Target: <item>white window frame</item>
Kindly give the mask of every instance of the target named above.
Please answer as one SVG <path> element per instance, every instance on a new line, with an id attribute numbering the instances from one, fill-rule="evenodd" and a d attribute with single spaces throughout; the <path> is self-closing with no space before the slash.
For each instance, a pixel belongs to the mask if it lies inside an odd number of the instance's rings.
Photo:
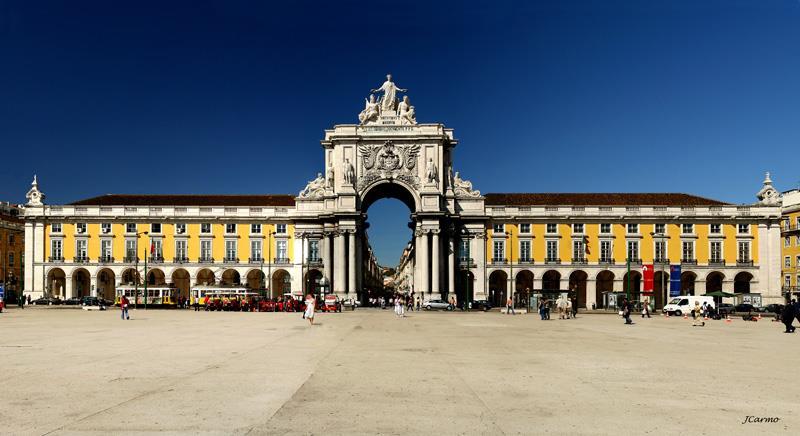
<path id="1" fill-rule="evenodd" d="M 709 241 L 709 262 L 724 262 L 724 248 L 723 241 L 719 240 L 715 240 L 713 241 Z M 716 257 L 715 259 L 715 253 L 714 248 L 718 243 L 719 250 Z"/>
<path id="2" fill-rule="evenodd" d="M 786 236 L 784 239 L 784 247 L 790 247 L 791 245 L 791 238 L 790 236 Z"/>
<path id="3" fill-rule="evenodd" d="M 532 244 L 530 240 L 519 240 L 519 262 L 530 262 L 532 259 Z"/>
<path id="4" fill-rule="evenodd" d="M 276 224 L 275 226 L 275 230 L 276 234 L 286 234 L 287 232 L 287 225 L 285 224 Z"/>
<path id="5" fill-rule="evenodd" d="M 203 222 L 205 223 L 200 223 L 200 234 L 209 235 L 207 234 L 212 234 L 213 229 L 212 228 L 212 224 L 207 222 Z"/>
<path id="6" fill-rule="evenodd" d="M 237 224 L 235 223 L 225 223 L 225 234 L 230 235 L 235 235 L 237 230 Z"/>
<path id="7" fill-rule="evenodd" d="M 225 259 L 230 260 L 236 259 L 238 256 L 238 245 L 236 239 L 225 239 Z"/>
<path id="8" fill-rule="evenodd" d="M 791 257 L 789 256 L 785 256 L 784 259 L 784 268 L 788 269 L 791 268 Z"/>
<path id="9" fill-rule="evenodd" d="M 640 227 L 638 223 L 626 223 L 626 233 L 630 235 L 633 234 L 639 234 L 640 232 Z M 634 229 L 634 231 L 631 231 L 632 225 Z"/>
<path id="10" fill-rule="evenodd" d="M 583 239 L 574 239 L 572 246 L 572 253 L 573 259 L 585 259 L 585 245 Z"/>
<path id="11" fill-rule="evenodd" d="M 492 227 L 493 233 L 494 234 L 503 233 L 504 235 L 505 231 L 505 224 L 503 223 L 493 223 Z"/>
<path id="12" fill-rule="evenodd" d="M 101 234 L 110 234 L 111 232 L 112 227 L 111 223 L 107 222 L 103 222 L 102 224 L 101 222 Z"/>
<path id="13" fill-rule="evenodd" d="M 668 254 L 668 245 L 667 240 L 654 240 L 653 243 L 654 262 L 659 262 L 663 263 L 669 259 Z M 659 256 L 660 253 L 663 256 Z M 661 249 L 658 247 L 661 246 Z M 663 253 L 659 252 L 663 251 Z"/>
<path id="14" fill-rule="evenodd" d="M 471 248 L 469 239 L 460 239 L 459 256 L 459 260 L 464 261 L 464 262 L 469 261 Z"/>
<path id="15" fill-rule="evenodd" d="M 138 255 L 138 244 L 136 239 L 126 239 L 125 242 L 125 257 L 128 258 L 135 259 Z M 131 250 L 130 252 L 131 244 L 133 250 L 131 256 Z"/>
<path id="16" fill-rule="evenodd" d="M 55 233 L 59 234 L 62 233 L 62 223 L 51 223 L 51 233 Z"/>
<path id="17" fill-rule="evenodd" d="M 75 259 L 88 259 L 88 240 L 83 238 L 75 239 Z"/>
<path id="18" fill-rule="evenodd" d="M 151 244 L 153 248 L 152 253 L 148 253 L 149 256 L 156 259 L 163 259 L 163 242 L 161 238 L 157 239 L 151 239 Z"/>
<path id="19" fill-rule="evenodd" d="M 531 224 L 529 223 L 520 223 L 519 226 L 519 233 L 524 234 L 530 234 L 531 232 Z"/>
<path id="20" fill-rule="evenodd" d="M 175 234 L 180 235 L 186 234 L 186 223 L 176 223 L 175 226 Z"/>
<path id="21" fill-rule="evenodd" d="M 558 234 L 558 224 L 556 223 L 546 223 L 545 228 L 545 229 L 546 234 L 555 235 L 553 234 Z M 553 230 L 551 232 L 551 225 Z"/>
<path id="22" fill-rule="evenodd" d="M 612 262 L 614 258 L 613 257 L 613 244 L 611 240 L 600 240 L 600 255 L 599 260 L 603 262 Z M 605 257 L 604 255 L 604 245 L 608 246 L 607 247 L 607 252 Z"/>
<path id="23" fill-rule="evenodd" d="M 692 223 L 682 223 L 681 226 L 681 233 L 683 234 L 690 235 L 694 234 L 694 224 Z M 688 232 L 686 231 L 687 227 L 687 225 L 689 230 Z"/>
<path id="24" fill-rule="evenodd" d="M 788 274 L 784 276 L 784 287 L 788 288 L 791 287 L 791 275 L 788 275 Z"/>
<path id="25" fill-rule="evenodd" d="M 151 223 L 150 226 L 150 234 L 160 234 L 162 233 L 163 227 L 162 223 Z"/>
<path id="26" fill-rule="evenodd" d="M 175 259 L 188 259 L 188 244 L 186 239 L 175 239 Z"/>
<path id="27" fill-rule="evenodd" d="M 126 223 L 125 226 L 125 232 L 129 234 L 133 234 L 137 233 L 138 228 L 136 223 Z M 131 228 L 133 229 L 131 232 Z"/>
<path id="28" fill-rule="evenodd" d="M 750 241 L 737 241 L 737 260 L 740 262 L 749 262 L 751 259 L 750 245 Z M 741 249 L 746 246 L 746 257 L 742 257 L 743 250 Z"/>
<path id="29" fill-rule="evenodd" d="M 695 242 L 693 241 L 682 241 L 681 246 L 681 260 L 691 261 L 696 260 L 695 253 Z M 691 255 L 691 257 L 686 257 L 686 246 L 690 247 Z"/>
<path id="30" fill-rule="evenodd" d="M 717 235 L 721 235 L 723 232 L 721 223 L 710 223 L 709 226 L 709 234 Z"/>
<path id="31" fill-rule="evenodd" d="M 505 240 L 494 240 L 492 245 L 493 249 L 492 250 L 492 260 L 495 261 L 506 260 L 505 251 Z"/>
<path id="32" fill-rule="evenodd" d="M 260 235 L 262 232 L 262 224 L 258 223 L 251 223 L 250 228 L 250 234 L 253 235 Z"/>
<path id="33" fill-rule="evenodd" d="M 666 230 L 666 224 L 664 223 L 658 223 L 654 224 L 654 233 L 657 234 L 662 234 L 666 235 L 667 231 Z M 659 231 L 659 226 L 662 226 L 661 231 Z"/>
<path id="34" fill-rule="evenodd" d="M 546 260 L 551 261 L 558 260 L 560 259 L 559 252 L 559 241 L 556 239 L 546 240 Z M 555 256 L 550 256 L 552 252 Z M 551 252 L 551 247 L 554 249 Z"/>
<path id="35" fill-rule="evenodd" d="M 599 233 L 604 235 L 611 234 L 613 231 L 613 227 L 611 223 L 600 223 L 600 226 Z M 607 231 L 604 231 L 604 226 L 608 226 L 607 229 Z"/>
<path id="36" fill-rule="evenodd" d="M 63 239 L 51 239 L 51 257 L 54 259 L 63 259 Z"/>
<path id="37" fill-rule="evenodd" d="M 79 234 L 86 234 L 87 232 L 87 224 L 84 222 L 76 222 L 75 225 L 75 232 Z"/>
<path id="38" fill-rule="evenodd" d="M 740 234 L 744 235 L 746 234 L 750 234 L 750 224 L 744 223 L 740 223 L 738 224 L 737 225 L 737 233 Z M 744 226 L 745 231 L 741 231 Z"/>
<path id="39" fill-rule="evenodd" d="M 320 249 L 319 240 L 315 239 L 308 241 L 308 250 L 307 261 L 311 262 L 315 262 L 321 260 L 320 253 Z"/>
<path id="40" fill-rule="evenodd" d="M 110 259 L 113 254 L 113 241 L 110 239 L 101 239 L 100 249 L 100 253 L 101 259 Z"/>
<path id="41" fill-rule="evenodd" d="M 633 261 L 637 261 L 640 260 L 640 248 L 638 240 L 626 240 L 626 259 Z M 634 248 L 632 251 L 632 247 Z"/>
<path id="42" fill-rule="evenodd" d="M 250 239 L 250 258 L 254 261 L 263 261 L 263 242 L 259 239 Z"/>
<path id="43" fill-rule="evenodd" d="M 585 224 L 583 223 L 573 223 L 572 228 L 573 235 L 574 234 L 584 234 L 585 230 Z"/>
<path id="44" fill-rule="evenodd" d="M 288 241 L 284 239 L 276 240 L 276 259 L 284 259 L 288 260 Z"/>
<path id="45" fill-rule="evenodd" d="M 200 259 L 207 260 L 213 260 L 213 239 L 200 239 Z"/>

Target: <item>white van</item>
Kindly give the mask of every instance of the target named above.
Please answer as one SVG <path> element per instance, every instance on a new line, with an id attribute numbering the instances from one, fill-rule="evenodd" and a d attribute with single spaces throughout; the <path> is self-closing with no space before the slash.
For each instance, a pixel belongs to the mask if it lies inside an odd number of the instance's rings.
<path id="1" fill-rule="evenodd" d="M 696 302 L 702 307 L 704 302 L 708 304 L 711 308 L 715 308 L 713 297 L 705 296 L 681 296 L 672 298 L 664 308 L 662 309 L 664 313 L 668 313 L 671 315 L 676 315 L 680 316 L 684 314 L 691 314 Z"/>

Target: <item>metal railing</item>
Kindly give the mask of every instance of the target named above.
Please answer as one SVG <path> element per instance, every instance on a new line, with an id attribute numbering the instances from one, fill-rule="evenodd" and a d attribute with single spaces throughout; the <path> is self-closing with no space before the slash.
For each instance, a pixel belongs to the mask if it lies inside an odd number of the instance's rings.
<path id="1" fill-rule="evenodd" d="M 48 258 L 49 263 L 50 262 L 63 262 L 64 260 L 63 256 L 52 256 Z"/>
<path id="2" fill-rule="evenodd" d="M 138 262 L 138 257 L 134 256 L 125 256 L 124 259 L 124 263 L 134 263 Z"/>
<path id="3" fill-rule="evenodd" d="M 248 258 L 248 263 L 260 263 L 264 260 L 263 257 L 259 256 L 255 257 L 252 257 Z"/>
<path id="4" fill-rule="evenodd" d="M 114 260 L 113 256 L 102 256 L 99 258 L 99 262 L 105 264 L 114 262 Z"/>
<path id="5" fill-rule="evenodd" d="M 205 257 L 201 256 L 199 259 L 199 263 L 214 263 L 214 261 L 213 257 Z"/>
<path id="6" fill-rule="evenodd" d="M 754 266 L 754 264 L 753 260 L 738 259 L 737 262 L 737 266 L 742 267 L 750 267 Z"/>
<path id="7" fill-rule="evenodd" d="M 232 263 L 238 263 L 239 261 L 240 260 L 236 257 L 226 257 L 223 259 L 223 263 L 229 264 Z"/>
<path id="8" fill-rule="evenodd" d="M 153 256 L 147 259 L 152 263 L 163 263 L 164 261 L 164 260 L 163 256 L 159 256 Z"/>
<path id="9" fill-rule="evenodd" d="M 188 257 L 184 256 L 176 256 L 173 258 L 173 262 L 176 263 L 182 264 L 184 263 L 188 263 L 189 261 Z"/>
<path id="10" fill-rule="evenodd" d="M 580 264 L 584 265 L 588 263 L 587 259 L 582 257 L 580 258 L 572 258 L 571 261 L 572 264 Z"/>
<path id="11" fill-rule="evenodd" d="M 493 263 L 491 264 L 507 264 L 508 262 L 506 258 L 492 258 L 491 262 Z"/>
<path id="12" fill-rule="evenodd" d="M 546 258 L 545 260 L 545 264 L 560 264 L 561 262 L 562 261 L 558 258 Z"/>
<path id="13" fill-rule="evenodd" d="M 289 264 L 290 262 L 291 261 L 287 258 L 274 258 L 274 264 L 283 265 Z"/>
<path id="14" fill-rule="evenodd" d="M 684 265 L 697 265 L 697 260 L 695 259 L 681 259 L 681 264 Z"/>

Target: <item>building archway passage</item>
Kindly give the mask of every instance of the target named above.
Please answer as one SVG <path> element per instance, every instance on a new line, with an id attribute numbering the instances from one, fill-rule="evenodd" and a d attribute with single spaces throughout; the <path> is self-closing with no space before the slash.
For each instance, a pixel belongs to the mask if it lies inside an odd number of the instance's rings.
<path id="1" fill-rule="evenodd" d="M 665 294 L 668 300 L 667 294 L 670 285 L 669 272 L 667 271 L 656 271 L 654 274 L 654 285 L 653 283 L 654 291 L 653 301 L 655 309 L 659 309 L 663 307 Z"/>
<path id="2" fill-rule="evenodd" d="M 581 270 L 571 272 L 569 282 L 570 298 L 577 298 L 577 308 L 586 308 L 586 293 L 588 274 Z"/>
<path id="3" fill-rule="evenodd" d="M 223 272 L 221 280 L 221 286 L 238 286 L 241 284 L 240 279 L 240 275 L 237 270 L 232 269 L 228 269 Z"/>
<path id="4" fill-rule="evenodd" d="M 722 291 L 722 287 L 724 278 L 723 274 L 715 271 L 708 274 L 706 278 L 706 293 L 713 292 Z"/>
<path id="5" fill-rule="evenodd" d="M 735 276 L 734 281 L 734 293 L 751 293 L 751 282 L 754 276 L 748 272 L 740 272 Z"/>
<path id="6" fill-rule="evenodd" d="M 65 294 L 66 278 L 64 271 L 60 268 L 53 268 L 48 272 L 47 279 L 47 288 L 53 297 L 65 298 Z"/>
<path id="7" fill-rule="evenodd" d="M 291 275 L 287 271 L 282 269 L 278 269 L 272 273 L 272 281 L 271 285 L 272 289 L 272 298 L 280 298 L 287 294 L 291 294 L 292 290 Z"/>
<path id="8" fill-rule="evenodd" d="M 322 291 L 320 287 L 320 281 L 323 276 L 319 270 L 315 269 L 311 269 L 306 273 L 305 278 L 305 293 L 315 295 L 322 294 Z"/>
<path id="9" fill-rule="evenodd" d="M 165 273 L 160 269 L 153 269 L 148 271 L 147 282 L 149 286 L 164 286 L 166 282 Z"/>
<path id="10" fill-rule="evenodd" d="M 72 295 L 76 297 L 80 297 L 89 296 L 91 291 L 90 288 L 91 284 L 91 280 L 89 272 L 85 269 L 82 268 L 77 270 L 72 273 Z"/>
<path id="11" fill-rule="evenodd" d="M 522 270 L 517 273 L 515 280 L 515 293 L 514 302 L 517 307 L 526 307 L 530 297 L 533 292 L 533 284 L 534 276 L 532 272 L 527 270 Z"/>
<path id="12" fill-rule="evenodd" d="M 489 293 L 490 303 L 495 307 L 505 307 L 507 296 L 507 275 L 504 271 L 496 270 L 489 275 Z"/>
<path id="13" fill-rule="evenodd" d="M 606 295 L 613 292 L 615 275 L 611 271 L 606 270 L 599 272 L 596 278 L 596 300 L 598 308 L 602 308 L 606 307 Z"/>
<path id="14" fill-rule="evenodd" d="M 561 275 L 558 271 L 554 270 L 548 270 L 543 274 L 542 279 L 542 291 L 545 293 L 556 293 L 560 292 Z"/>
<path id="15" fill-rule="evenodd" d="M 190 274 L 184 269 L 180 268 L 173 271 L 171 278 L 173 285 L 179 290 L 179 295 L 187 299 L 189 298 L 189 292 L 191 285 Z"/>
<path id="16" fill-rule="evenodd" d="M 210 286 L 216 284 L 216 278 L 214 272 L 209 269 L 202 269 L 197 272 L 196 280 L 196 284 L 202 286 Z"/>
<path id="17" fill-rule="evenodd" d="M 265 274 L 259 270 L 251 270 L 246 277 L 246 285 L 248 289 L 255 290 L 260 290 L 264 288 L 266 284 Z"/>
<path id="18" fill-rule="evenodd" d="M 140 277 L 136 270 L 132 268 L 128 268 L 122 272 L 121 277 L 121 283 L 125 285 L 133 285 L 140 281 L 139 278 Z"/>
<path id="19" fill-rule="evenodd" d="M 630 296 L 631 301 L 640 301 L 641 291 L 641 285 L 642 275 L 637 271 L 631 271 L 623 276 L 623 292 Z"/>
<path id="20" fill-rule="evenodd" d="M 116 292 L 115 291 L 115 275 L 113 271 L 107 267 L 98 272 L 97 279 L 97 296 L 110 301 L 114 301 Z"/>
<path id="21" fill-rule="evenodd" d="M 681 295 L 695 295 L 695 287 L 697 275 L 694 272 L 688 271 L 681 273 Z"/>

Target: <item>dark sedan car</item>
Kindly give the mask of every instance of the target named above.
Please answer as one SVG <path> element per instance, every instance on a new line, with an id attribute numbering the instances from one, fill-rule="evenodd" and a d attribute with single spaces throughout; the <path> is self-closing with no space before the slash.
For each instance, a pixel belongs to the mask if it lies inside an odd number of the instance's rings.
<path id="1" fill-rule="evenodd" d="M 782 304 L 768 304 L 764 309 L 765 312 L 770 313 L 777 314 L 781 314 L 783 311 L 785 306 Z"/>
<path id="2" fill-rule="evenodd" d="M 491 310 L 492 306 L 488 300 L 474 300 L 471 304 L 471 309 L 474 310 L 479 310 L 486 311 Z"/>
<path id="3" fill-rule="evenodd" d="M 68 299 L 64 300 L 63 304 L 66 305 L 81 305 L 82 301 L 82 297 L 73 297 Z"/>
<path id="4" fill-rule="evenodd" d="M 53 298 L 43 297 L 32 301 L 31 304 L 36 305 L 58 305 L 63 304 L 61 300 L 57 298 Z"/>
<path id="5" fill-rule="evenodd" d="M 739 304 L 734 307 L 735 312 L 741 313 L 745 313 L 756 312 L 758 311 L 756 307 L 751 304 L 745 303 L 741 304 Z"/>

